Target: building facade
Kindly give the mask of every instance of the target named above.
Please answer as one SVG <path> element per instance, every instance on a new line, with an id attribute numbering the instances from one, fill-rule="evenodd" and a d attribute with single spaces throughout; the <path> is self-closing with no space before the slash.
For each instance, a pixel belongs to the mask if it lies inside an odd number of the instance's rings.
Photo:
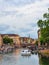
<path id="1" fill-rule="evenodd" d="M 35 40 L 31 38 L 27 37 L 22 37 L 20 38 L 21 40 L 21 44 L 35 44 Z"/>
<path id="2" fill-rule="evenodd" d="M 41 32 L 39 28 L 38 33 L 38 40 L 41 36 Z"/>
<path id="3" fill-rule="evenodd" d="M 13 43 L 20 46 L 22 44 L 28 44 L 26 45 L 30 44 L 34 44 L 35 42 L 35 40 L 31 38 L 27 37 L 20 37 L 19 35 L 15 34 L 0 34 L 0 46 L 5 43 L 3 43 L 3 39 L 6 35 L 7 36 L 12 39 L 13 39 Z"/>
<path id="4" fill-rule="evenodd" d="M 41 30 L 39 28 L 38 33 L 38 44 L 40 47 L 40 40 L 41 34 Z"/>
<path id="5" fill-rule="evenodd" d="M 13 39 L 13 43 L 18 44 L 16 45 L 20 45 L 20 36 L 16 34 L 0 34 L 0 45 L 4 44 L 3 43 L 3 39 L 6 35 L 7 36 L 12 39 Z"/>

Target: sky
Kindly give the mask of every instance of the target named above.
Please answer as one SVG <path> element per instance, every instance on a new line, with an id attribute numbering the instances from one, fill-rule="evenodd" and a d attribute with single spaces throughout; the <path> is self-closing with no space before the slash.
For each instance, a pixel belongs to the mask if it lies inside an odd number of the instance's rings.
<path id="1" fill-rule="evenodd" d="M 39 28 L 38 28 L 37 24 L 38 20 L 43 18 L 43 13 L 44 15 L 45 11 L 46 13 L 49 7 L 49 0 L 0 0 L 0 34 L 17 34 L 21 36 L 21 37 L 25 37 L 23 36 L 27 37 L 31 36 L 29 37 L 36 39 L 38 38 L 38 36 L 37 32 Z"/>

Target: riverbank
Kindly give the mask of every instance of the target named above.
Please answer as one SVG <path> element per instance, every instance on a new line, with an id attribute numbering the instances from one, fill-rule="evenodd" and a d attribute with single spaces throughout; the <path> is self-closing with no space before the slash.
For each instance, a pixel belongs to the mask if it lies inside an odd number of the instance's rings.
<path id="1" fill-rule="evenodd" d="M 0 54 L 12 52 L 18 48 L 20 48 L 16 45 L 9 45 L 3 44 L 5 45 L 0 46 Z"/>
<path id="2" fill-rule="evenodd" d="M 37 52 L 44 57 L 45 55 L 45 57 L 49 57 L 49 49 L 45 49 L 47 50 L 41 50 Z"/>

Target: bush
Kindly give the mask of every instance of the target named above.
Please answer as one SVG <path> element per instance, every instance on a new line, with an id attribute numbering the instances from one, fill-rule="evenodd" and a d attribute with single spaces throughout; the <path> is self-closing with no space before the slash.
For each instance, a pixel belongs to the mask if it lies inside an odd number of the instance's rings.
<path id="1" fill-rule="evenodd" d="M 35 43 L 38 47 L 38 39 Z"/>
<path id="2" fill-rule="evenodd" d="M 6 37 L 3 38 L 3 43 L 6 44 L 12 44 L 13 43 L 13 39 L 10 38 L 6 36 Z"/>

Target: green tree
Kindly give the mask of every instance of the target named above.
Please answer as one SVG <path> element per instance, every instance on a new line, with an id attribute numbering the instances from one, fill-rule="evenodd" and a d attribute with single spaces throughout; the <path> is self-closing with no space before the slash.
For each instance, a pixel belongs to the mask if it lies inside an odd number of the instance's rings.
<path id="1" fill-rule="evenodd" d="M 49 10 L 48 8 L 48 13 L 44 13 L 43 16 L 44 19 L 45 17 L 45 20 L 40 20 L 37 22 L 39 29 L 40 27 L 41 33 L 41 38 L 42 36 L 43 40 L 40 39 L 40 41 L 45 41 L 45 42 L 49 43 Z"/>
<path id="2" fill-rule="evenodd" d="M 12 44 L 13 43 L 13 39 L 12 39 L 7 36 L 6 35 L 3 39 L 3 43 L 6 44 Z"/>
<path id="3" fill-rule="evenodd" d="M 43 21 L 41 20 L 40 19 L 37 23 L 40 28 L 43 28 Z"/>
<path id="4" fill-rule="evenodd" d="M 46 44 L 47 42 L 49 46 L 49 37 L 46 37 L 45 40 Z"/>
<path id="5" fill-rule="evenodd" d="M 41 35 L 40 40 L 41 45 L 45 43 L 45 41 L 43 37 Z"/>
<path id="6" fill-rule="evenodd" d="M 36 40 L 35 44 L 38 46 L 38 40 Z"/>
<path id="7" fill-rule="evenodd" d="M 13 44 L 13 39 L 10 39 L 10 44 Z"/>

